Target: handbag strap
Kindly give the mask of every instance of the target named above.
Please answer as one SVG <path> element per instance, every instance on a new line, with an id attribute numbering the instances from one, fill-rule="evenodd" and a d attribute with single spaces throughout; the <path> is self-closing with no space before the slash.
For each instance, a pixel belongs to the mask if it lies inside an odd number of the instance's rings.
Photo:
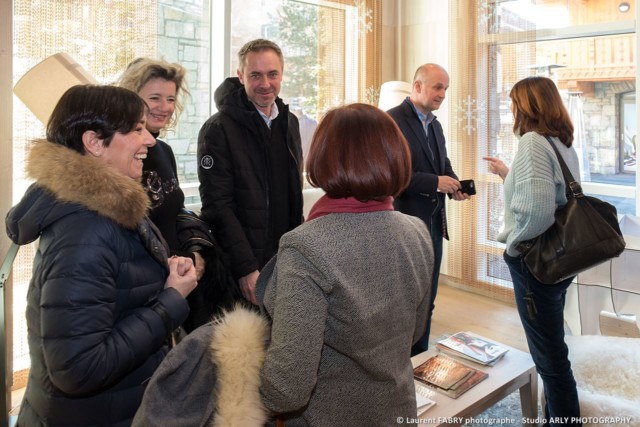
<path id="1" fill-rule="evenodd" d="M 583 196 L 583 192 L 580 183 L 575 180 L 559 151 L 555 145 L 552 141 L 550 137 L 545 135 L 545 137 L 552 147 L 560 164 L 564 179 L 566 188 L 565 189 L 567 200 L 571 198 L 578 198 Z"/>

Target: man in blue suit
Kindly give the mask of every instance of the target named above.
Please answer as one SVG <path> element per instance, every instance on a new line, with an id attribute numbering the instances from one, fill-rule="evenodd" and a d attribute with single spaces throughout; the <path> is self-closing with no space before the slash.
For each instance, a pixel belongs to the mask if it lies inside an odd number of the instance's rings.
<path id="1" fill-rule="evenodd" d="M 408 142 L 411 151 L 413 172 L 411 181 L 406 191 L 394 200 L 396 210 L 421 218 L 429 228 L 433 242 L 435 256 L 431 300 L 433 309 L 436 295 L 443 250 L 443 237 L 448 239 L 445 209 L 445 194 L 450 194 L 453 200 L 466 200 L 470 196 L 460 191 L 461 186 L 448 158 L 443 130 L 433 111 L 438 110 L 445 97 L 449 84 L 449 75 L 444 68 L 436 64 L 427 63 L 419 67 L 414 75 L 411 95 L 398 106 L 387 111 L 398 125 Z M 425 334 L 412 349 L 412 354 L 417 354 L 428 349 L 431 319 L 429 319 Z"/>

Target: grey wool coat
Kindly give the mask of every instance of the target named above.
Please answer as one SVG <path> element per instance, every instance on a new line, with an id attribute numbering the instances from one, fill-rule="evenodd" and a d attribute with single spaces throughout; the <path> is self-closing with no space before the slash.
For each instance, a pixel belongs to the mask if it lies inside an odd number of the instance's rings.
<path id="1" fill-rule="evenodd" d="M 311 220 L 283 236 L 277 258 L 261 271 L 258 294 L 272 322 L 271 339 L 262 369 L 261 392 L 263 402 L 269 411 L 284 415 L 286 426 L 387 426 L 396 424 L 398 417 L 415 417 L 416 408 L 410 351 L 412 344 L 421 337 L 431 312 L 430 303 L 433 252 L 431 239 L 423 221 L 395 210 L 363 213 L 334 213 Z"/>

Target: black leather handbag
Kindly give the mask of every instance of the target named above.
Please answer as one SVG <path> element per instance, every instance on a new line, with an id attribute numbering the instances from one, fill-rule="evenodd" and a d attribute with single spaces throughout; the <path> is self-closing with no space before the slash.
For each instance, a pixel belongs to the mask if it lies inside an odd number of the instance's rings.
<path id="1" fill-rule="evenodd" d="M 523 260 L 533 276 L 541 283 L 552 285 L 620 255 L 626 246 L 619 225 L 616 208 L 612 205 L 594 197 L 584 195 L 579 183 L 575 181 L 562 157 L 550 138 L 546 137 L 554 150 L 561 166 L 566 186 L 567 204 L 555 211 L 555 223 L 541 235 L 531 240 L 518 244 L 517 249 L 524 255 Z"/>

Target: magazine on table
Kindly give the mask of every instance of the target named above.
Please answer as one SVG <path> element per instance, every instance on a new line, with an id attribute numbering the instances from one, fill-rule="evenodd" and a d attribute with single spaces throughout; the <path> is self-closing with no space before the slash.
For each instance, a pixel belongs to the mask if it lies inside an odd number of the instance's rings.
<path id="1" fill-rule="evenodd" d="M 508 352 L 508 347 L 503 345 L 479 336 L 471 332 L 459 332 L 449 337 L 436 342 L 436 347 L 443 352 L 452 355 L 461 357 L 485 365 L 493 365 Z"/>
<path id="2" fill-rule="evenodd" d="M 414 380 L 416 394 L 417 412 L 417 416 L 420 416 L 432 407 L 436 405 L 435 401 L 431 399 L 432 389 L 429 388 Z"/>
<path id="3" fill-rule="evenodd" d="M 425 362 L 414 368 L 414 378 L 423 384 L 428 386 L 443 394 L 455 399 L 489 376 L 488 374 L 475 368 L 468 366 L 449 357 L 443 354 L 439 354 L 429 358 Z"/>

